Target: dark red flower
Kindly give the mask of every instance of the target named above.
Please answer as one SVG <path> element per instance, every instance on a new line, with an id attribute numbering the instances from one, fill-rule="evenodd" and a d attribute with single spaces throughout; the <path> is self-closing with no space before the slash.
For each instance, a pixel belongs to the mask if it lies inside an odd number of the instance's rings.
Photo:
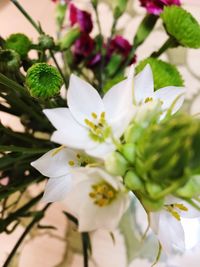
<path id="1" fill-rule="evenodd" d="M 181 5 L 181 4 L 180 0 L 140 0 L 141 6 L 145 7 L 148 13 L 156 15 L 159 15 L 162 11 L 164 7 L 164 6 L 177 5 Z"/>
<path id="2" fill-rule="evenodd" d="M 82 58 L 90 56 L 92 52 L 94 49 L 94 40 L 86 33 L 82 33 L 79 39 L 77 40 L 76 41 L 74 45 L 74 49 L 73 51 L 75 56 L 79 58 L 82 57 Z"/>
<path id="3" fill-rule="evenodd" d="M 91 14 L 85 11 L 78 9 L 75 5 L 71 3 L 70 6 L 69 13 L 69 17 L 71 25 L 72 26 L 77 23 L 83 32 L 90 33 L 92 30 L 93 26 L 91 16 Z"/>

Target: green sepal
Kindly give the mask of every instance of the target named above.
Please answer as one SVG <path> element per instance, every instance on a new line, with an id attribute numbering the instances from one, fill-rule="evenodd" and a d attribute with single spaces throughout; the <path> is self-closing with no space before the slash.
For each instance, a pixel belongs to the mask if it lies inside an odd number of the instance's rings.
<path id="1" fill-rule="evenodd" d="M 70 48 L 74 43 L 80 36 L 81 33 L 79 28 L 76 27 L 71 29 L 59 40 L 59 44 L 62 50 L 64 50 Z"/>
<path id="2" fill-rule="evenodd" d="M 189 181 L 182 187 L 177 190 L 176 192 L 177 196 L 185 198 L 189 198 L 198 197 L 200 194 L 200 175 L 195 175 L 191 177 L 190 177 Z"/>

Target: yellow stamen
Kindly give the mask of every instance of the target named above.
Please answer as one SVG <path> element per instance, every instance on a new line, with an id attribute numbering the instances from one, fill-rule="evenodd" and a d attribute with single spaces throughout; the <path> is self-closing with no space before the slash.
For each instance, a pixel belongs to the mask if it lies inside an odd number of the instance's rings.
<path id="1" fill-rule="evenodd" d="M 70 166 L 74 166 L 75 164 L 76 163 L 72 160 L 68 161 L 68 163 Z"/>
<path id="2" fill-rule="evenodd" d="M 151 97 L 147 97 L 144 102 L 147 103 L 153 101 L 153 98 Z"/>
<path id="3" fill-rule="evenodd" d="M 94 119 L 97 119 L 97 114 L 93 112 L 91 114 Z"/>

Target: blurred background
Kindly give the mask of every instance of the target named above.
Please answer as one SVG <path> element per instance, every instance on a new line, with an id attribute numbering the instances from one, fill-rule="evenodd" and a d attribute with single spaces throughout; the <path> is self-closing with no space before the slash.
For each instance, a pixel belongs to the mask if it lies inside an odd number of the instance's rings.
<path id="1" fill-rule="evenodd" d="M 82 267 L 82 261 L 81 250 L 79 246 L 78 237 L 71 224 L 67 222 L 62 212 L 63 209 L 62 204 L 56 204 L 51 207 L 42 223 L 54 226 L 56 229 L 52 231 L 34 229 L 31 234 L 24 243 L 17 255 L 11 267 L 71 267 Z M 169 60 L 173 63 L 177 65 L 185 80 L 188 101 L 186 106 L 189 111 L 194 114 L 200 111 L 200 51 L 182 48 L 180 49 L 172 49 L 166 54 L 162 56 L 165 60 Z M 118 231 L 114 232 L 116 241 L 114 244 L 108 233 L 102 231 L 98 231 L 92 235 L 93 251 L 93 258 L 89 266 L 110 267 L 126 267 L 126 254 L 123 237 Z M 29 23 L 9 0 L 0 0 L 0 34 L 4 39 L 10 34 L 14 32 L 20 32 L 25 33 L 34 40 L 37 38 L 38 34 Z M 55 36 L 56 29 L 54 21 L 54 14 L 55 4 L 50 0 L 21 0 L 19 1 L 35 20 L 40 21 L 45 31 L 51 35 Z M 128 12 L 122 16 L 117 27 L 120 34 L 124 28 L 123 35 L 131 42 L 137 27 L 142 19 L 145 12 L 139 5 L 138 0 L 130 0 Z M 182 255 L 178 255 L 169 258 L 166 263 L 159 263 L 157 267 L 185 267 L 189 265 L 192 267 L 199 267 L 200 257 L 200 245 Z M 146 42 L 139 48 L 137 56 L 138 61 L 144 58 L 153 51 L 160 47 L 167 37 L 158 23 L 156 30 L 150 36 Z M 0 235 L 0 266 L 3 264 L 9 251 L 10 251 L 23 230 L 23 222 L 22 224 L 12 235 L 4 234 Z M 99 7 L 101 24 L 106 37 L 109 35 L 112 22 L 111 9 L 112 0 L 103 0 Z M 189 11 L 200 21 L 200 0 L 182 0 L 184 7 Z M 1 121 L 6 125 L 17 130 L 22 131 L 22 127 L 19 121 L 13 116 L 8 116 L 1 111 L 0 116 Z M 197 239 L 200 239 L 200 233 L 195 220 L 187 227 L 194 230 L 185 236 L 188 242 L 188 247 L 192 247 L 193 242 Z M 89 0 L 72 1 L 78 6 L 92 13 L 92 8 Z M 129 267 L 149 267 L 150 263 L 146 260 L 134 260 Z M 29 194 L 34 194 L 39 189 L 35 186 Z M 94 27 L 93 33 L 97 32 L 97 28 Z M 26 225 L 26 220 L 24 220 L 24 225 Z"/>

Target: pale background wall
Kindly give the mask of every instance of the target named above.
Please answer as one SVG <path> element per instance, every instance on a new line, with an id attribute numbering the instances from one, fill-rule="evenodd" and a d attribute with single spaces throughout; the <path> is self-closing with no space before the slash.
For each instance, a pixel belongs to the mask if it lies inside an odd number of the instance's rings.
<path id="1" fill-rule="evenodd" d="M 50 209 L 44 222 L 57 226 L 58 230 L 50 234 L 44 231 L 40 232 L 39 236 L 36 236 L 37 230 L 33 231 L 17 258 L 11 267 L 64 267 L 71 266 L 69 263 L 74 247 L 67 237 L 73 233 L 62 214 L 62 207 L 58 204 L 54 204 Z M 118 241 L 115 246 L 106 232 L 99 231 L 93 236 L 94 248 L 94 257 L 99 267 L 124 267 L 125 252 L 123 246 L 123 240 L 119 233 L 115 233 Z M 187 94 L 189 98 L 200 89 L 200 52 L 195 50 L 185 50 L 181 49 L 174 54 L 163 55 L 165 59 L 171 55 L 172 59 L 180 63 L 179 68 L 185 79 L 188 90 Z M 37 39 L 37 34 L 30 24 L 8 0 L 0 0 L 0 34 L 5 37 L 14 32 L 22 32 L 26 33 L 34 39 Z M 45 31 L 51 35 L 55 35 L 55 27 L 53 18 L 54 4 L 49 0 L 21 0 L 19 1 L 30 14 L 36 19 L 41 22 Z M 137 26 L 141 20 L 144 10 L 139 8 L 135 0 L 134 7 L 135 11 L 130 14 L 125 16 L 120 20 L 119 27 L 126 25 L 124 35 L 131 41 L 133 35 Z M 200 246 L 193 251 L 187 252 L 184 257 L 171 257 L 168 266 L 185 267 L 189 265 L 192 267 L 199 267 L 200 255 Z M 138 50 L 138 58 L 141 59 L 148 55 L 152 51 L 160 46 L 167 37 L 158 27 L 157 31 L 153 33 L 145 44 Z M 0 267 L 6 257 L 7 253 L 13 246 L 23 229 L 22 225 L 14 234 L 8 236 L 4 234 L 0 236 Z M 100 9 L 102 25 L 104 32 L 108 35 L 111 23 L 111 17 L 109 8 L 106 4 L 102 4 Z M 195 17 L 200 19 L 200 0 L 184 0 L 185 8 L 192 12 Z M 18 129 L 21 127 L 15 118 L 9 118 L 0 112 L 0 119 L 6 124 Z M 82 267 L 82 257 L 77 253 L 72 259 L 73 263 L 73 267 Z M 131 264 L 131 267 L 148 267 L 151 265 L 145 261 L 136 261 Z M 75 1 L 80 6 L 84 6 L 85 9 L 91 10 L 89 0 Z M 192 109 L 194 113 L 200 109 L 199 104 L 199 98 Z M 158 264 L 158 267 L 167 267 L 163 264 Z M 135 16 L 132 20 L 133 13 Z"/>

